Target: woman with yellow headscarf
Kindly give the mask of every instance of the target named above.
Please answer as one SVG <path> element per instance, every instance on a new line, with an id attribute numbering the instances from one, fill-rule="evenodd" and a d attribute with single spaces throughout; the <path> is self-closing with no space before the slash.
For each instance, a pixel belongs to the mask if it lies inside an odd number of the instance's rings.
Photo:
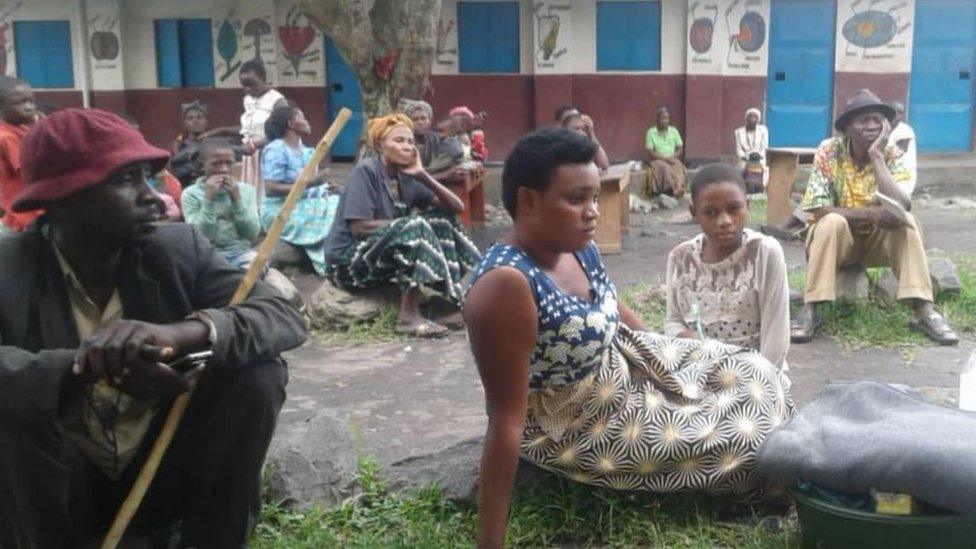
<path id="1" fill-rule="evenodd" d="M 425 319 L 420 312 L 422 286 L 436 291 L 459 307 L 462 295 L 461 280 L 480 260 L 480 253 L 457 221 L 457 215 L 464 210 L 464 204 L 458 196 L 430 176 L 423 167 L 415 144 L 411 119 L 400 112 L 369 120 L 366 138 L 377 154 L 360 160 L 347 177 L 326 247 L 327 274 L 333 282 L 342 287 L 371 288 L 391 282 L 398 284 L 401 296 L 397 332 L 420 337 L 438 337 L 446 334 L 450 327 L 459 328 L 459 314 L 452 314 L 445 325 Z"/>

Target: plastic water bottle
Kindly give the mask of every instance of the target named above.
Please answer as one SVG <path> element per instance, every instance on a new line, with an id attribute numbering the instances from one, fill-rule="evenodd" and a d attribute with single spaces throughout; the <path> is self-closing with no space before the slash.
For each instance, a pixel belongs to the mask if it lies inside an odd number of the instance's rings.
<path id="1" fill-rule="evenodd" d="M 959 408 L 963 410 L 976 412 L 976 350 L 974 350 L 970 356 L 966 365 L 960 374 L 959 387 Z"/>

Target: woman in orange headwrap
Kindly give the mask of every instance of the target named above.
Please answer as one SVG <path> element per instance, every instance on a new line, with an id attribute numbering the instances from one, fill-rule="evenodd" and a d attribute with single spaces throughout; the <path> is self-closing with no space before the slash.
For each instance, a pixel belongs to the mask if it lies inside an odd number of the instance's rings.
<path id="1" fill-rule="evenodd" d="M 333 225 L 326 246 L 327 275 L 340 287 L 369 288 L 391 282 L 397 282 L 401 296 L 397 332 L 422 337 L 436 337 L 446 334 L 449 327 L 459 327 L 459 315 L 451 315 L 447 326 L 426 319 L 420 314 L 421 287 L 430 288 L 459 306 L 462 295 L 461 280 L 480 260 L 480 253 L 456 220 L 465 207 L 461 199 L 429 175 L 423 167 L 416 147 L 411 119 L 399 112 L 368 121 L 367 140 L 378 154 L 362 159 L 350 173 L 344 185 Z"/>

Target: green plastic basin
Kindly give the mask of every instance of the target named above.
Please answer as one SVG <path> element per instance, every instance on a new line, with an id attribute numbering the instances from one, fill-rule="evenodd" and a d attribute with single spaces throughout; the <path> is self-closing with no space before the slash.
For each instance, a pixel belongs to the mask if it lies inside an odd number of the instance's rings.
<path id="1" fill-rule="evenodd" d="M 883 548 L 887 549 L 914 548 L 926 549 L 959 548 L 976 548 L 976 516 L 945 515 L 937 516 L 893 516 L 855 510 L 830 503 L 795 490 L 790 490 L 795 499 L 802 533 L 802 547 L 807 548 Z"/>

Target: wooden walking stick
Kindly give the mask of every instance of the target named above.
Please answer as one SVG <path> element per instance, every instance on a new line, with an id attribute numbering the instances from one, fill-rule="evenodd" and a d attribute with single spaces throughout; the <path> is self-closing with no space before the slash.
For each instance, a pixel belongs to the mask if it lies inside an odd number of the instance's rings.
<path id="1" fill-rule="evenodd" d="M 257 256 L 250 266 L 231 299 L 230 306 L 239 303 L 246 299 L 260 275 L 287 221 L 309 182 L 315 174 L 321 162 L 352 114 L 348 108 L 342 108 L 326 133 L 317 145 L 309 162 L 302 170 L 289 192 L 281 209 L 258 250 Z M 192 395 L 192 390 L 177 396 L 171 409 L 145 463 L 116 516 L 109 531 L 101 545 L 101 549 L 115 549 L 139 507 L 157 471 L 163 457 L 180 423 Z"/>

